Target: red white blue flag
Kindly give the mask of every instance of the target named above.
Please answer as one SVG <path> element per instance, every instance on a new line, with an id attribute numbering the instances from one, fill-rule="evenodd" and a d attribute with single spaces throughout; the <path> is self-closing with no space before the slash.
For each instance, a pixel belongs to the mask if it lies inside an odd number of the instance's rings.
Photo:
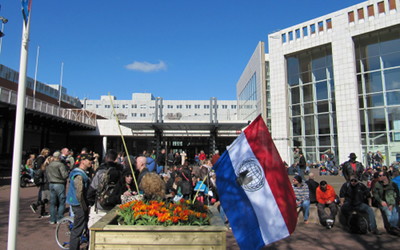
<path id="1" fill-rule="evenodd" d="M 28 23 L 30 13 L 31 9 L 31 0 L 21 0 L 22 8 L 22 13 L 25 25 L 25 27 Z"/>
<path id="2" fill-rule="evenodd" d="M 217 178 L 217 187 L 221 204 L 226 214 L 235 237 L 241 249 L 258 249 L 288 236 L 294 232 L 297 222 L 295 195 L 288 177 L 286 168 L 274 144 L 268 129 L 261 116 L 258 116 L 227 149 L 214 166 Z"/>

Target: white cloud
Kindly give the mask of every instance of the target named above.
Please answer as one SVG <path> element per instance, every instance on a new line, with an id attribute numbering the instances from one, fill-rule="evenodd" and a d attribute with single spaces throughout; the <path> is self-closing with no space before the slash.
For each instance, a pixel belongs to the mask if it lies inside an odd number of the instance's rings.
<path id="1" fill-rule="evenodd" d="M 148 72 L 154 72 L 167 69 L 167 65 L 162 61 L 159 61 L 159 63 L 155 63 L 155 64 L 147 62 L 142 62 L 134 61 L 134 62 L 125 66 L 126 69 L 135 71 Z"/>

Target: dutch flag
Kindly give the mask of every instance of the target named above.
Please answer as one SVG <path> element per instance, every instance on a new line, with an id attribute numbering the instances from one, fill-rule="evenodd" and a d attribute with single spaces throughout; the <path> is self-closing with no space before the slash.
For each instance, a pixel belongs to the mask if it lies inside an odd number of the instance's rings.
<path id="1" fill-rule="evenodd" d="M 294 232 L 297 222 L 295 195 L 288 177 L 286 169 L 274 144 L 268 129 L 261 116 L 258 116 L 227 149 L 214 166 L 217 178 L 217 187 L 221 204 L 227 216 L 234 235 L 241 249 L 258 249 L 288 236 Z"/>

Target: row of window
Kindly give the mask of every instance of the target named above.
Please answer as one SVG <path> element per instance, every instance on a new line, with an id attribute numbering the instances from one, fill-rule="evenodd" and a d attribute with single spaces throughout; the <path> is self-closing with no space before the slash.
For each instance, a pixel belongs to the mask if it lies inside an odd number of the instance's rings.
<path id="1" fill-rule="evenodd" d="M 318 24 L 310 24 L 312 25 L 302 27 L 301 29 L 299 28 L 294 31 L 290 31 L 287 33 L 282 34 L 281 37 L 282 43 L 286 43 L 289 41 L 291 41 L 299 39 L 302 37 L 307 37 L 307 36 L 316 34 L 317 32 L 319 33 L 324 31 L 324 21 L 320 21 L 316 23 Z M 326 31 L 332 29 L 332 18 L 331 20 L 330 18 L 325 20 Z"/>
<path id="2" fill-rule="evenodd" d="M 188 109 L 192 109 L 192 107 L 195 109 L 201 109 L 201 105 L 197 104 L 195 105 L 191 105 L 189 104 L 183 105 L 180 104 L 175 106 L 177 110 L 178 109 L 184 109 L 182 108 Z M 238 105 L 228 105 L 222 104 L 224 105 L 216 105 L 216 107 L 217 109 L 221 107 L 223 109 L 228 109 L 229 106 L 230 106 L 230 109 L 236 109 Z M 114 104 L 114 108 L 120 108 L 125 109 L 129 108 L 129 105 L 125 104 L 120 105 L 118 104 Z M 174 107 L 174 105 L 166 105 L 166 108 L 169 109 L 173 109 Z M 209 109 L 210 107 L 210 105 L 203 105 L 203 109 Z M 102 105 L 100 104 L 95 104 L 96 109 L 97 108 L 101 108 Z M 111 105 L 106 104 L 105 103 L 104 108 L 111 108 Z M 138 108 L 138 105 L 134 104 L 130 106 L 132 107 L 130 108 Z M 140 109 L 146 109 L 146 105 L 140 105 Z M 88 107 L 90 107 L 93 105 L 91 104 L 87 104 Z M 153 106 L 148 107 L 152 109 L 156 108 Z M 213 108 L 215 108 L 215 105 L 213 105 Z"/>
<path id="3" fill-rule="evenodd" d="M 131 117 L 146 117 L 146 113 L 131 113 Z M 193 116 L 201 116 L 201 114 L 194 113 Z M 211 114 L 207 113 L 202 114 L 205 116 L 209 116 Z M 149 114 L 150 116 L 154 114 Z M 190 114 L 189 116 L 191 116 Z"/>
<path id="4" fill-rule="evenodd" d="M 353 23 L 355 20 L 355 13 L 357 13 L 358 20 L 364 20 L 365 16 L 365 12 L 364 8 L 360 8 L 355 12 L 356 11 L 352 11 L 348 12 L 348 21 L 349 23 Z M 375 6 L 372 4 L 367 6 L 366 10 L 368 17 L 371 17 L 375 16 Z M 382 1 L 377 3 L 377 7 L 378 11 L 379 14 L 384 13 L 386 8 L 385 5 L 385 1 Z M 390 11 L 391 10 L 395 10 L 396 8 L 396 0 L 387 0 L 387 5 Z"/>

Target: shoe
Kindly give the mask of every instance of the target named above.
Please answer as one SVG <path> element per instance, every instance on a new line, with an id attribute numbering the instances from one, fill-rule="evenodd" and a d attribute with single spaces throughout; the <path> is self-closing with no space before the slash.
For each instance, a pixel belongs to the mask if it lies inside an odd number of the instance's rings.
<path id="1" fill-rule="evenodd" d="M 308 220 L 305 220 L 304 222 L 305 224 L 309 224 Z"/>
<path id="2" fill-rule="evenodd" d="M 39 218 L 49 218 L 50 216 L 50 214 L 46 213 L 42 214 Z"/>
<path id="3" fill-rule="evenodd" d="M 400 228 L 398 227 L 392 227 L 391 229 L 396 232 L 399 233 L 400 233 Z"/>
<path id="4" fill-rule="evenodd" d="M 36 213 L 37 207 L 37 205 L 35 204 L 31 204 L 30 207 L 33 213 Z"/>
<path id="5" fill-rule="evenodd" d="M 56 222 L 50 221 L 49 220 L 49 224 L 53 225 L 57 223 Z"/>
<path id="6" fill-rule="evenodd" d="M 377 229 L 373 230 L 372 229 L 372 233 L 375 235 L 381 235 L 382 233 Z"/>

